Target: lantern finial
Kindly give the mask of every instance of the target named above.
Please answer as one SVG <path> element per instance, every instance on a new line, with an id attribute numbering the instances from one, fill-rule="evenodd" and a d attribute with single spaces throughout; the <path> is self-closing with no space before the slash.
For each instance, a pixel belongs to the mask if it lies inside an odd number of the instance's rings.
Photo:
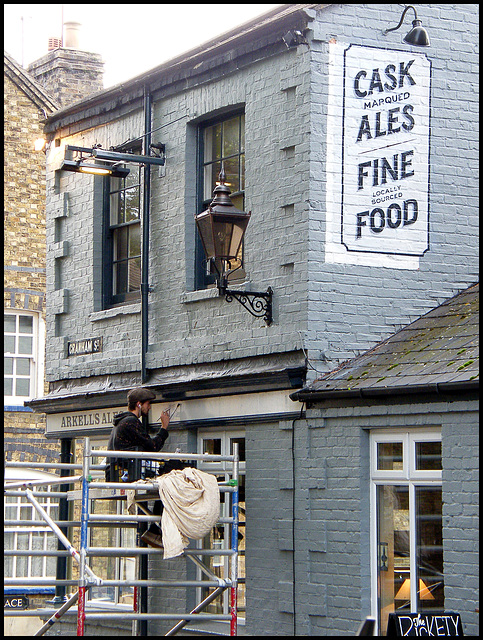
<path id="1" fill-rule="evenodd" d="M 227 206 L 232 207 L 234 206 L 229 196 L 231 192 L 229 188 L 225 183 L 226 177 L 223 162 L 219 174 L 219 184 L 215 187 L 213 191 L 214 197 L 212 201 L 210 206 L 219 205 Z"/>

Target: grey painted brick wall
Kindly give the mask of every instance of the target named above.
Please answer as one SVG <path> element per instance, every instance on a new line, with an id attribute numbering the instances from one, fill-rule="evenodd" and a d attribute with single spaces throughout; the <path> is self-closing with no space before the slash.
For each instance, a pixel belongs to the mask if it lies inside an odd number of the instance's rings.
<path id="1" fill-rule="evenodd" d="M 477 453 L 479 445 L 479 430 L 477 412 L 466 412 L 464 407 L 459 411 L 448 415 L 442 425 L 444 463 L 443 472 L 443 529 L 445 592 L 445 602 L 447 610 L 462 611 L 465 635 L 479 635 L 479 535 L 479 459 Z"/>
<path id="2" fill-rule="evenodd" d="M 358 626 L 362 600 L 361 549 L 361 521 L 367 525 L 363 514 L 368 505 L 361 481 L 361 457 L 367 454 L 367 445 L 358 427 L 350 429 L 344 424 L 330 426 L 314 412 L 308 419 L 279 423 L 279 429 L 253 428 L 247 434 L 247 458 L 250 462 L 247 478 L 247 501 L 249 512 L 247 519 L 247 595 L 247 623 L 250 634 L 297 635 L 343 635 L 354 631 Z"/>
<path id="3" fill-rule="evenodd" d="M 308 33 L 310 48 L 305 45 L 154 102 L 153 128 L 172 122 L 156 134 L 167 146 L 166 176 L 153 169 L 150 259 L 150 323 L 148 368 L 239 358 L 300 349 L 302 340 L 317 368 L 324 371 L 372 345 L 477 279 L 476 133 L 477 97 L 475 90 L 477 16 L 473 5 L 425 5 L 420 9 L 431 32 L 432 46 L 426 52 L 432 63 L 430 250 L 421 259 L 418 271 L 324 263 L 325 215 L 325 174 L 328 40 L 401 49 L 399 33 L 383 38 L 379 32 L 399 19 L 398 5 L 332 5 L 315 14 Z M 62 174 L 59 195 L 54 195 L 54 169 L 63 151 L 62 147 L 51 153 L 48 177 L 49 243 L 56 241 L 56 280 L 50 271 L 48 311 L 55 323 L 49 322 L 49 338 L 81 339 L 100 332 L 105 340 L 104 352 L 93 358 L 64 359 L 64 341 L 48 339 L 48 380 L 114 373 L 120 369 L 139 369 L 140 315 L 100 311 L 99 274 L 99 194 L 93 177 Z M 193 250 L 195 198 L 196 125 L 207 117 L 231 106 L 246 105 L 246 208 L 253 212 L 246 240 L 246 269 L 252 289 L 274 287 L 274 322 L 270 328 L 217 297 L 185 296 L 193 288 Z M 120 119 L 63 141 L 71 144 L 112 146 L 140 135 L 142 116 L 140 109 Z M 55 211 L 62 211 L 64 194 L 68 194 L 69 210 L 54 223 Z M 464 19 L 465 30 L 457 28 Z M 446 46 L 451 29 L 451 46 Z"/>
<path id="4" fill-rule="evenodd" d="M 325 206 L 325 188 L 324 157 L 327 109 L 327 43 L 331 38 L 342 43 L 411 50 L 401 41 L 406 24 L 397 31 L 382 37 L 382 30 L 398 24 L 401 11 L 400 5 L 367 5 L 343 4 L 331 6 L 319 13 L 313 24 L 312 85 L 312 146 L 310 186 L 309 309 L 307 345 L 316 360 L 321 350 L 330 361 L 316 365 L 322 370 L 330 370 L 338 360 L 344 360 L 373 345 L 379 335 L 388 336 L 401 325 L 408 323 L 478 279 L 478 267 L 476 261 L 478 237 L 478 192 L 475 188 L 478 140 L 477 125 L 476 59 L 478 44 L 478 16 L 474 5 L 417 5 L 418 16 L 431 34 L 431 48 L 412 50 L 426 53 L 432 65 L 431 120 L 430 229 L 430 249 L 421 260 L 418 271 L 324 264 Z"/>
<path id="5" fill-rule="evenodd" d="M 354 635 L 360 621 L 371 613 L 370 590 L 370 511 L 369 432 L 371 428 L 399 429 L 440 425 L 442 429 L 443 453 L 443 526 L 445 574 L 445 609 L 460 612 L 467 635 L 477 635 L 478 514 L 477 455 L 477 402 L 387 403 L 362 402 L 359 406 L 349 407 L 333 401 L 307 412 L 308 419 L 250 428 L 247 432 L 247 570 L 247 628 L 251 635 L 294 635 L 294 607 L 296 612 L 295 631 L 297 635 Z M 295 455 L 292 459 L 292 436 Z"/>
<path id="6" fill-rule="evenodd" d="M 401 44 L 402 30 L 383 39 L 380 31 L 399 22 L 400 5 L 337 5 L 313 13 L 306 45 L 226 74 L 154 102 L 153 128 L 172 121 L 159 136 L 167 148 L 166 176 L 153 175 L 150 282 L 150 342 L 147 367 L 166 367 L 251 357 L 300 349 L 302 339 L 312 362 L 321 371 L 332 369 L 340 361 L 358 354 L 477 280 L 477 183 L 476 172 L 478 99 L 474 86 L 478 70 L 476 52 L 478 21 L 476 5 L 421 5 L 416 8 L 430 32 L 432 45 L 426 52 L 432 63 L 430 250 L 421 259 L 418 271 L 325 263 L 325 177 L 328 40 L 389 48 L 410 48 Z M 265 424 L 247 427 L 247 629 L 254 635 L 293 635 L 294 625 L 298 635 L 351 635 L 370 608 L 367 511 L 368 441 L 359 415 L 312 413 L 307 422 Z M 59 254 L 48 266 L 48 328 L 47 374 L 50 381 L 139 370 L 140 308 L 102 311 L 99 305 L 99 213 L 93 179 L 63 174 L 56 194 L 53 170 L 64 150 L 51 151 L 48 175 L 48 245 Z M 195 195 L 194 174 L 197 124 L 220 109 L 246 105 L 246 208 L 253 211 L 246 242 L 246 267 L 252 289 L 274 287 L 274 324 L 269 328 L 215 296 L 193 293 L 192 265 Z M 445 542 L 473 545 L 473 461 L 466 459 L 455 428 L 460 417 L 454 413 L 449 423 L 441 412 L 438 419 L 444 424 L 447 505 L 445 513 Z M 449 548 L 445 559 L 449 571 L 448 602 L 462 612 L 468 631 L 475 631 L 473 594 L 475 565 L 472 550 L 465 584 L 459 583 L 458 555 Z M 109 147 L 140 135 L 142 118 L 139 110 L 104 126 L 75 135 L 62 142 Z M 101 334 L 105 340 L 103 354 L 66 360 L 64 342 Z M 402 426 L 400 412 L 376 416 L 367 426 Z M 466 465 L 468 480 L 463 487 L 456 486 L 457 464 Z M 292 477 L 292 430 L 295 450 L 295 484 Z M 411 416 L 424 425 L 425 413 Z"/>

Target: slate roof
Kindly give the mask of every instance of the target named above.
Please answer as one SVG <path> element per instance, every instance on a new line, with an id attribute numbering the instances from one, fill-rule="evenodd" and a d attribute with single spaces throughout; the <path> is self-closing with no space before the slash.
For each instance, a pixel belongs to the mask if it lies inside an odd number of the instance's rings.
<path id="1" fill-rule="evenodd" d="M 477 389 L 479 382 L 479 284 L 477 283 L 426 314 L 363 354 L 345 363 L 305 388 L 291 395 L 292 400 L 311 400 L 344 396 L 371 396 L 392 393 L 396 395 L 403 393 L 434 391 L 456 391 L 464 387 Z"/>

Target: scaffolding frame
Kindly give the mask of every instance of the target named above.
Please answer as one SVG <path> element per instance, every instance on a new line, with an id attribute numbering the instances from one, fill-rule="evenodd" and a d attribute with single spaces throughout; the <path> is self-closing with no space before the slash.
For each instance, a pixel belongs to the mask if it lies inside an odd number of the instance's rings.
<path id="1" fill-rule="evenodd" d="M 77 591 L 58 609 L 41 609 L 6 612 L 7 616 L 51 616 L 34 635 L 42 635 L 64 615 L 77 615 L 77 636 L 84 636 L 86 620 L 133 620 L 134 635 L 140 635 L 138 622 L 154 620 L 172 620 L 177 622 L 165 635 L 174 635 L 190 621 L 215 620 L 230 622 L 230 636 L 237 636 L 238 600 L 237 596 L 238 582 L 239 464 L 238 443 L 233 443 L 233 455 L 121 451 L 92 449 L 89 437 L 85 437 L 82 464 L 56 463 L 28 463 L 6 462 L 5 466 L 77 471 L 83 470 L 78 476 L 60 476 L 58 480 L 49 479 L 27 482 L 5 482 L 5 496 L 25 496 L 42 520 L 5 520 L 4 527 L 37 526 L 43 520 L 64 546 L 66 550 L 5 550 L 5 556 L 71 556 L 79 565 L 79 579 L 62 580 L 49 578 L 5 578 L 4 586 L 77 586 Z M 135 557 L 138 565 L 142 556 L 163 554 L 163 549 L 137 546 L 133 548 L 107 547 L 88 547 L 88 528 L 98 526 L 117 527 L 137 525 L 144 522 L 159 522 L 159 516 L 147 515 L 98 515 L 90 513 L 90 489 L 111 489 L 111 495 L 102 496 L 107 500 L 119 500 L 130 490 L 157 490 L 157 484 L 149 481 L 119 482 L 98 482 L 91 476 L 92 471 L 105 470 L 107 464 L 92 464 L 95 458 L 119 458 L 161 461 L 169 460 L 231 463 L 231 470 L 224 465 L 224 472 L 232 476 L 230 480 L 218 483 L 219 490 L 230 497 L 231 516 L 219 518 L 216 524 L 229 524 L 232 532 L 223 549 L 186 548 L 182 555 L 191 560 L 209 580 L 107 580 L 98 577 L 89 566 L 88 557 Z M 138 589 L 156 587 L 202 587 L 215 589 L 188 613 L 140 613 Z M 86 609 L 87 590 L 96 586 L 128 586 L 134 588 L 133 612 L 111 613 L 97 609 Z M 66 498 L 78 493 L 70 491 L 39 491 L 42 486 L 64 485 L 68 487 L 81 483 L 81 521 L 54 521 L 36 499 L 43 496 Z M 229 558 L 229 577 L 219 578 L 200 560 L 204 556 L 224 556 Z M 229 614 L 201 613 L 205 608 L 228 589 L 230 590 Z M 80 527 L 80 550 L 75 549 L 60 527 L 71 529 Z M 69 610 L 77 604 L 77 612 Z"/>

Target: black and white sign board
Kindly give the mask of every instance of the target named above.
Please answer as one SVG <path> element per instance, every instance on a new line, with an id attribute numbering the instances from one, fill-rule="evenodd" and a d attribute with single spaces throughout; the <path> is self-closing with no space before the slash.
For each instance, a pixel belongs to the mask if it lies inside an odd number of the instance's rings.
<path id="1" fill-rule="evenodd" d="M 389 614 L 387 632 L 387 636 L 417 636 L 421 637 L 426 636 L 464 636 L 460 614 L 452 612 L 442 612 L 429 614 L 419 613 L 393 613 Z"/>
<path id="2" fill-rule="evenodd" d="M 429 249 L 430 133 L 431 65 L 425 54 L 355 45 L 331 43 L 329 54 L 329 103 L 327 131 L 327 200 L 326 261 L 400 268 L 419 268 L 419 258 Z"/>

